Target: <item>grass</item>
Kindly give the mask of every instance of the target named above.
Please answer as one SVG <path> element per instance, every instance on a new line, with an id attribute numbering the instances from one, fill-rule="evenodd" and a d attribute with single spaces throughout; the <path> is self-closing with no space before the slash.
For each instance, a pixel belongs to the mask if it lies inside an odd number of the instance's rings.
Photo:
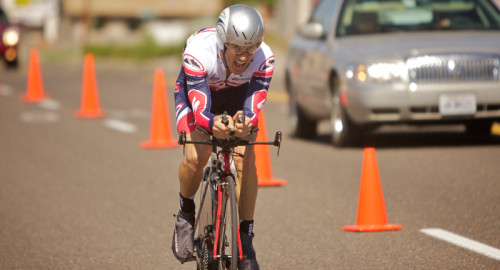
<path id="1" fill-rule="evenodd" d="M 175 45 L 163 46 L 156 44 L 152 38 L 145 38 L 142 42 L 136 45 L 130 45 L 126 46 L 122 45 L 100 44 L 89 44 L 82 47 L 83 54 L 92 53 L 95 57 L 102 58 L 116 59 L 129 60 L 137 62 L 140 62 L 156 58 L 168 56 L 172 56 L 181 58 L 184 46 L 184 42 Z M 286 41 L 281 37 L 270 32 L 264 39 L 267 44 L 274 50 L 279 51 L 286 50 Z"/>
<path id="2" fill-rule="evenodd" d="M 131 59 L 129 60 L 141 61 L 160 57 L 172 55 L 181 57 L 184 43 L 174 45 L 164 46 L 160 46 L 155 43 L 151 38 L 147 38 L 141 43 L 137 45 L 127 46 L 99 45 L 87 45 L 83 47 L 83 54 L 90 53 L 97 57 L 108 58 Z"/>

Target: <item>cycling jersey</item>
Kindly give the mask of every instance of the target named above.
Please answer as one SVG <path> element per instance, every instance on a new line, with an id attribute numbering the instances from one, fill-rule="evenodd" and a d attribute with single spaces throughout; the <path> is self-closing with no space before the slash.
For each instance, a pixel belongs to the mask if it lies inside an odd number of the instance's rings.
<path id="1" fill-rule="evenodd" d="M 178 132 L 183 130 L 189 133 L 198 125 L 211 132 L 212 132 L 214 116 L 226 110 L 231 116 L 238 110 L 242 110 L 245 115 L 250 118 L 253 126 L 257 127 L 259 113 L 266 100 L 270 82 L 273 74 L 274 62 L 274 56 L 270 48 L 263 42 L 244 72 L 240 75 L 231 74 L 226 79 L 226 67 L 223 61 L 224 53 L 224 45 L 217 36 L 216 28 L 206 28 L 195 33 L 189 37 L 184 48 L 182 68 L 177 79 L 174 95 L 175 99 L 177 126 Z"/>

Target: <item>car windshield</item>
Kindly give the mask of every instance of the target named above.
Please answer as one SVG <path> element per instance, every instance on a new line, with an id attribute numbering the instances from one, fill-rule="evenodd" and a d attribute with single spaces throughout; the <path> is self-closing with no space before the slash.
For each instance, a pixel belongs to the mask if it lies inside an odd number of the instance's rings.
<path id="1" fill-rule="evenodd" d="M 337 36 L 341 36 L 360 35 L 378 33 L 398 31 L 425 31 L 448 30 L 500 30 L 500 13 L 498 8 L 489 0 L 346 0 L 339 18 L 339 22 L 337 28 Z"/>

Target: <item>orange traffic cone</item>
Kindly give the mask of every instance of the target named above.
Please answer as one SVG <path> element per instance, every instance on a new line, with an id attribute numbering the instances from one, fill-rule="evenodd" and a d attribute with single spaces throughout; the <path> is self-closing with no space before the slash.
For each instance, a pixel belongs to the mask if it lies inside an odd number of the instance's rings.
<path id="1" fill-rule="evenodd" d="M 44 92 L 40 65 L 38 51 L 35 47 L 30 50 L 29 68 L 28 72 L 27 89 L 26 93 L 21 96 L 21 100 L 25 102 L 38 102 L 48 97 Z"/>
<path id="2" fill-rule="evenodd" d="M 74 116 L 77 118 L 96 118 L 101 117 L 105 114 L 100 108 L 98 93 L 96 77 L 94 65 L 94 57 L 91 53 L 86 53 L 84 60 L 84 65 L 82 87 L 81 107 L 80 110 L 74 112 Z"/>
<path id="3" fill-rule="evenodd" d="M 255 145 L 255 161 L 257 170 L 258 184 L 260 186 L 279 186 L 284 185 L 288 182 L 283 179 L 273 179 L 271 164 L 268 145 Z M 263 110 L 260 115 L 258 126 L 259 131 L 257 137 L 256 141 L 268 141 L 265 122 Z"/>
<path id="4" fill-rule="evenodd" d="M 170 118 L 167 103 L 167 97 L 165 91 L 165 81 L 162 69 L 156 68 L 154 75 L 154 89 L 152 106 L 152 110 L 150 132 L 150 139 L 141 143 L 142 148 L 170 148 L 178 145 L 177 141 L 173 140 L 170 124 Z"/>
<path id="5" fill-rule="evenodd" d="M 343 226 L 343 230 L 350 231 L 364 232 L 367 231 L 379 231 L 398 230 L 402 228 L 402 225 L 388 224 L 388 221 L 383 196 L 376 157 L 374 148 L 369 147 L 364 149 L 364 155 L 361 180 L 361 185 L 356 225 Z"/>

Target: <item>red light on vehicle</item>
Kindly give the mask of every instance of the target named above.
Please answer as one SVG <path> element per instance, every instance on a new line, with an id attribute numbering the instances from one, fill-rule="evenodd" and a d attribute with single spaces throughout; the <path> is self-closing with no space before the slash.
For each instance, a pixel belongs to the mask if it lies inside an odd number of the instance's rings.
<path id="1" fill-rule="evenodd" d="M 15 48 L 8 48 L 5 53 L 5 59 L 8 61 L 13 61 L 15 60 L 17 56 L 17 52 Z"/>

